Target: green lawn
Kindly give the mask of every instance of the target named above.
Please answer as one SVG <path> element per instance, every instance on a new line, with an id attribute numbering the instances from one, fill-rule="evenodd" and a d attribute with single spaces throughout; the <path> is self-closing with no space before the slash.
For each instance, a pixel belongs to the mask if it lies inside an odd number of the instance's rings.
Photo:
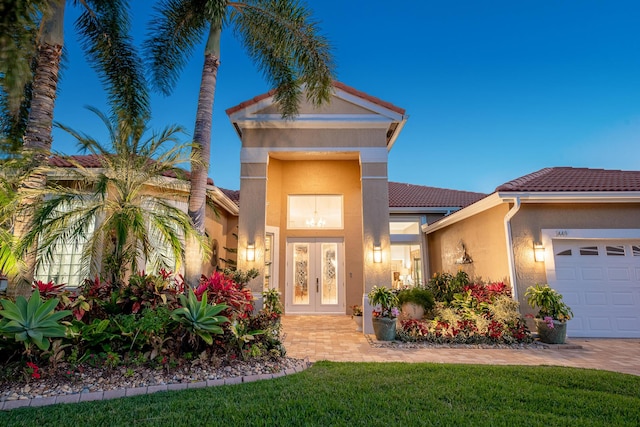
<path id="1" fill-rule="evenodd" d="M 116 426 L 168 425 L 253 426 L 388 426 L 399 427 L 408 425 L 567 426 L 640 426 L 640 377 L 601 371 L 554 367 L 495 366 L 387 363 L 347 363 L 319 362 L 303 373 L 272 380 L 239 385 L 163 393 L 108 401 L 21 409 L 0 413 L 0 426 L 87 425 Z"/>

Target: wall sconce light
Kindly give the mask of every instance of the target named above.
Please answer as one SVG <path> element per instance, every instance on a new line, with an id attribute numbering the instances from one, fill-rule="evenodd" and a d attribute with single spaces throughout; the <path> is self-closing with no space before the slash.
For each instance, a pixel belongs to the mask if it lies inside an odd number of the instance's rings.
<path id="1" fill-rule="evenodd" d="M 375 245 L 373 249 L 373 259 L 374 263 L 381 263 L 382 261 L 382 256 L 381 249 L 380 245 Z"/>
<path id="2" fill-rule="evenodd" d="M 250 262 L 254 262 L 255 260 L 255 245 L 253 244 L 248 244 L 247 246 L 246 257 L 246 261 Z"/>
<path id="3" fill-rule="evenodd" d="M 542 245 L 538 243 L 534 243 L 534 258 L 536 262 L 544 262 L 545 260 L 545 249 Z"/>

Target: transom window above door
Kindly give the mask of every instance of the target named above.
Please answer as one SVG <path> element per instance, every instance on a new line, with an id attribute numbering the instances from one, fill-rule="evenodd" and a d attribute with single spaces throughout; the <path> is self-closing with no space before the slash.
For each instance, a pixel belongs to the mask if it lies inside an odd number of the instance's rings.
<path id="1" fill-rule="evenodd" d="M 288 202 L 287 225 L 288 229 L 343 229 L 343 195 L 288 195 Z"/>

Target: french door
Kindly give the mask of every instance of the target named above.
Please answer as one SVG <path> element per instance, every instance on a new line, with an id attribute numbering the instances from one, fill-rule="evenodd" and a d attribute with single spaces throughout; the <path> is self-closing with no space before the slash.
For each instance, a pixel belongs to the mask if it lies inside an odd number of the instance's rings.
<path id="1" fill-rule="evenodd" d="M 345 313 L 344 300 L 344 266 L 343 239 L 337 239 L 325 238 L 319 239 L 292 238 L 287 240 L 287 264 L 285 306 L 286 313 Z"/>

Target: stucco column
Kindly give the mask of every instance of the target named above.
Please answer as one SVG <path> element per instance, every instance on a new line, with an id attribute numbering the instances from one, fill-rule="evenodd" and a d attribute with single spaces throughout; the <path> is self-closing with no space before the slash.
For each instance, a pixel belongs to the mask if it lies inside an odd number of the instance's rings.
<path id="1" fill-rule="evenodd" d="M 241 163 L 241 171 L 240 190 L 241 194 L 238 225 L 238 238 L 237 265 L 239 270 L 248 270 L 252 268 L 257 268 L 260 274 L 248 284 L 253 292 L 258 293 L 262 292 L 264 276 L 265 236 L 266 213 L 267 165 L 266 160 L 264 163 Z M 247 248 L 253 244 L 255 256 L 253 262 L 247 259 Z"/>
<path id="2" fill-rule="evenodd" d="M 375 285 L 391 287 L 390 248 L 389 221 L 389 207 L 387 167 L 386 163 L 362 163 L 362 201 L 364 272 L 364 292 L 363 311 L 364 333 L 368 334 L 373 333 L 371 318 L 372 316 L 366 295 Z M 381 246 L 381 262 L 374 262 L 374 246 Z"/>

